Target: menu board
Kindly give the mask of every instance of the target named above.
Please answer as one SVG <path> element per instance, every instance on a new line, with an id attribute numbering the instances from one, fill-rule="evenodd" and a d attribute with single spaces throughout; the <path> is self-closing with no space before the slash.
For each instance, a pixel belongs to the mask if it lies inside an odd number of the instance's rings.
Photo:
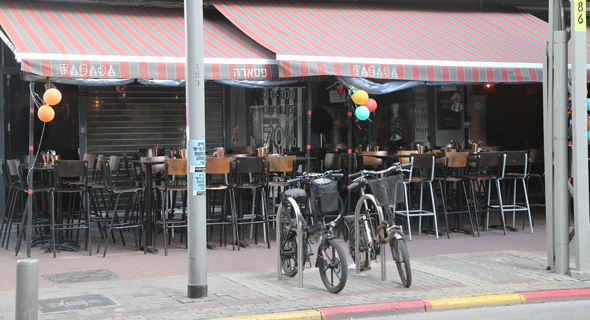
<path id="1" fill-rule="evenodd" d="M 457 130 L 462 129 L 461 123 L 462 119 L 463 102 L 463 98 L 460 92 L 456 91 L 441 91 L 436 93 L 436 105 L 437 111 L 436 115 L 437 121 L 437 130 Z"/>

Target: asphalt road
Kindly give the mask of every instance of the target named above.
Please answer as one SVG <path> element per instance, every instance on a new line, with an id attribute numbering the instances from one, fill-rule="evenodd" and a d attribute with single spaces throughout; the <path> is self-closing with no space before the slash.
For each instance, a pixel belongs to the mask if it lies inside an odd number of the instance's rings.
<path id="1" fill-rule="evenodd" d="M 585 319 L 589 319 L 590 301 L 570 301 L 568 302 L 558 302 L 538 304 L 532 304 L 492 307 L 468 309 L 459 309 L 444 311 L 436 311 L 424 313 L 407 314 L 395 316 L 380 317 L 372 318 L 363 318 L 374 320 L 399 319 L 408 320 L 445 320 L 468 319 L 503 320 L 509 319 L 514 320 L 545 319 L 566 319 L 570 320 Z"/>

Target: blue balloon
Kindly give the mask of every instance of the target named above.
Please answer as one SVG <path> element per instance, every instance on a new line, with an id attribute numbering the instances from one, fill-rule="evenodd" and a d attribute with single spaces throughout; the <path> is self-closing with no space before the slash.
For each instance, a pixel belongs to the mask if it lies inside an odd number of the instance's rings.
<path id="1" fill-rule="evenodd" d="M 590 130 L 588 130 L 588 139 L 590 142 Z"/>
<path id="2" fill-rule="evenodd" d="M 368 108 L 364 106 L 360 106 L 356 108 L 355 113 L 356 116 L 359 120 L 364 121 L 368 119 L 370 115 L 370 112 Z"/>
<path id="3" fill-rule="evenodd" d="M 590 111 L 590 98 L 588 98 L 587 101 L 587 111 Z"/>

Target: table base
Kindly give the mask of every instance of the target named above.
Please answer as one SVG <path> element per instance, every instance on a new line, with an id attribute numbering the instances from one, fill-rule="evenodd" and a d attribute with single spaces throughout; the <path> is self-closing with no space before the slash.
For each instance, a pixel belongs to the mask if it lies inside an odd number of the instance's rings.
<path id="1" fill-rule="evenodd" d="M 506 230 L 515 232 L 519 232 L 519 229 L 514 227 L 509 226 L 505 226 Z M 502 225 L 491 225 L 487 228 L 502 229 L 503 229 Z"/>
<path id="2" fill-rule="evenodd" d="M 208 242 L 207 244 L 207 248 L 211 250 L 217 250 L 217 246 L 211 242 Z"/>

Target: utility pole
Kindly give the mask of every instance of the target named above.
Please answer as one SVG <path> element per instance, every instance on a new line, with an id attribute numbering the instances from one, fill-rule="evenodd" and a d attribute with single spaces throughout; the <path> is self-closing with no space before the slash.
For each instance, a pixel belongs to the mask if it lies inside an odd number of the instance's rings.
<path id="1" fill-rule="evenodd" d="M 203 33 L 203 0 L 184 0 L 185 14 L 185 65 L 187 113 L 187 123 L 186 132 L 187 140 L 188 189 L 187 193 L 188 203 L 188 253 L 189 257 L 188 298 L 202 298 L 207 297 L 207 281 L 206 210 L 206 200 L 205 169 L 206 165 L 205 132 L 205 99 Z"/>

